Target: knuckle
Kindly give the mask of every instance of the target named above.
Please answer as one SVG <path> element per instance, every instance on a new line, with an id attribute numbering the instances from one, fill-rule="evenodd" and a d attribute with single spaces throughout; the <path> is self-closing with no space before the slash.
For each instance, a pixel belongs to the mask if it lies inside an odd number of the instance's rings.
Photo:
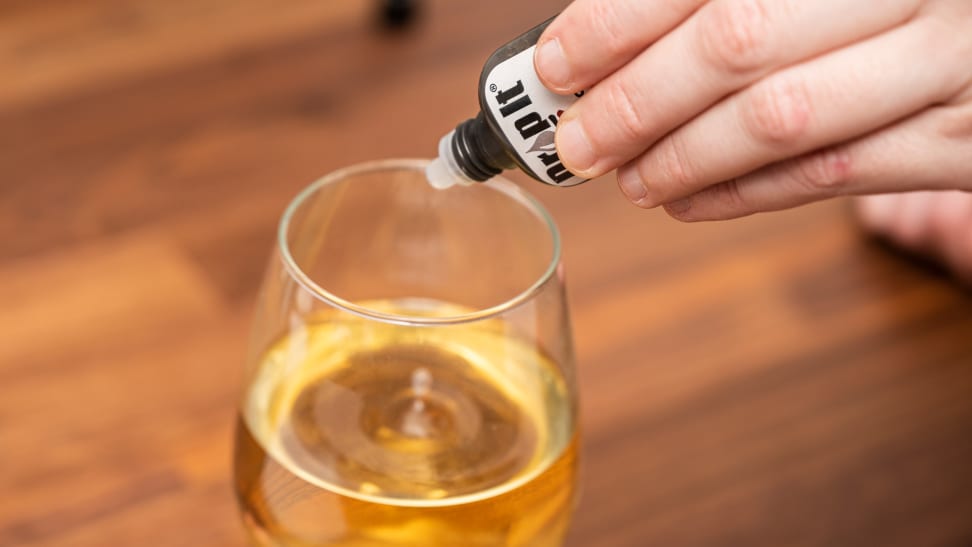
<path id="1" fill-rule="evenodd" d="M 805 135 L 810 125 L 811 117 L 811 104 L 808 91 L 804 85 L 791 79 L 778 78 L 758 84 L 752 88 L 744 105 L 742 114 L 744 126 L 752 137 L 758 141 L 769 145 L 790 146 L 797 144 Z"/>
<path id="2" fill-rule="evenodd" d="M 844 149 L 834 148 L 809 155 L 796 161 L 794 176 L 798 182 L 815 194 L 834 195 L 842 192 L 851 180 L 851 161 L 850 156 Z"/>
<path id="3" fill-rule="evenodd" d="M 747 201 L 741 193 L 740 186 L 737 179 L 732 179 L 712 187 L 713 199 L 718 205 L 721 210 L 738 214 L 744 214 L 749 212 L 749 205 Z"/>
<path id="4" fill-rule="evenodd" d="M 694 187 L 693 183 L 695 179 L 694 168 L 691 164 L 682 141 L 676 135 L 672 135 L 657 146 L 656 154 L 661 176 L 667 183 L 679 189 L 693 191 Z M 644 180 L 652 180 L 650 177 Z"/>
<path id="5" fill-rule="evenodd" d="M 588 19 L 595 27 L 595 32 L 605 53 L 610 57 L 614 57 L 622 55 L 626 52 L 629 46 L 626 40 L 627 33 L 624 32 L 626 26 L 624 18 L 620 11 L 622 2 L 605 1 L 597 1 L 589 4 L 591 12 Z"/>
<path id="6" fill-rule="evenodd" d="M 766 6 L 764 0 L 725 0 L 710 4 L 710 8 L 704 11 L 698 27 L 700 34 L 699 41 L 706 59 L 717 68 L 731 72 L 745 74 L 757 70 L 769 62 L 772 51 L 770 44 L 771 27 Z"/>
<path id="7" fill-rule="evenodd" d="M 972 13 L 959 16 L 945 12 L 924 18 L 922 27 L 923 31 L 921 47 L 926 51 L 936 51 L 936 58 L 942 67 L 962 67 L 967 65 L 967 61 L 972 55 L 972 33 L 968 32 L 969 21 L 972 20 Z M 964 70 L 951 70 L 946 69 L 938 71 L 943 80 L 942 87 L 949 92 L 957 91 L 968 87 L 972 80 L 972 73 Z"/>
<path id="8" fill-rule="evenodd" d="M 648 127 L 631 88 L 624 80 L 620 79 L 605 86 L 609 111 L 616 114 L 617 126 L 621 132 L 623 138 L 627 140 L 641 140 L 645 138 L 648 131 Z"/>
<path id="9" fill-rule="evenodd" d="M 951 143 L 964 144 L 972 149 L 972 89 L 969 90 L 969 97 L 965 100 L 966 104 L 961 104 L 946 108 L 935 109 L 937 115 L 934 120 L 935 125 L 934 130 L 936 135 Z"/>

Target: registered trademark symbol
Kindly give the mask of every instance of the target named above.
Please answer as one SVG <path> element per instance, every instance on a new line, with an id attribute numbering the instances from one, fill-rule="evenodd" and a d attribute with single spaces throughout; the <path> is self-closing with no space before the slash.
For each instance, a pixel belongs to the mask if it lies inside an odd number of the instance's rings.
<path id="1" fill-rule="evenodd" d="M 490 84 L 489 87 L 490 92 L 495 92 L 498 90 L 498 86 L 495 84 Z"/>

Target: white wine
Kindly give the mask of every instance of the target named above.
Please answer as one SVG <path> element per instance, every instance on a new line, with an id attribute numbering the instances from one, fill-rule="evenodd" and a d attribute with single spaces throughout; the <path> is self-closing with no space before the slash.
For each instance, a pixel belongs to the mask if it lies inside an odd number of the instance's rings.
<path id="1" fill-rule="evenodd" d="M 571 393 L 559 367 L 500 320 L 441 326 L 398 326 L 338 313 L 327 313 L 308 319 L 265 352 L 245 395 L 237 435 L 235 483 L 250 536 L 257 545 L 302 546 L 506 546 L 555 547 L 563 541 L 574 499 L 577 449 Z M 407 300 L 394 302 L 369 302 L 367 307 L 402 314 L 453 315 L 462 310 L 446 304 Z"/>

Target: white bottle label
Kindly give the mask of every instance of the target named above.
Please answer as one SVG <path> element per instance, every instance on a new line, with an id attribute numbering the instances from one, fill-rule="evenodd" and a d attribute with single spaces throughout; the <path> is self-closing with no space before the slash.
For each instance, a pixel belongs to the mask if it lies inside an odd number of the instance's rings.
<path id="1" fill-rule="evenodd" d="M 485 88 L 483 92 L 487 108 L 519 158 L 544 183 L 564 187 L 579 184 L 588 180 L 571 174 L 561 163 L 555 147 L 555 131 L 560 115 L 584 93 L 562 96 L 551 92 L 543 86 L 534 69 L 533 58 L 536 45 L 532 46 L 494 67 L 484 80 Z"/>

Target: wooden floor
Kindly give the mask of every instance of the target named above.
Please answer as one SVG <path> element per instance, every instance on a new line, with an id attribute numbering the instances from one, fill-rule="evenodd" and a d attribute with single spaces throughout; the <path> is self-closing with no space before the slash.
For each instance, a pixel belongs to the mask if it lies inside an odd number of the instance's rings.
<path id="1" fill-rule="evenodd" d="M 231 428 L 252 306 L 279 216 L 291 196 L 319 175 L 358 161 L 392 157 L 429 157 L 442 133 L 475 111 L 475 86 L 482 62 L 495 46 L 558 9 L 562 2 L 428 0 L 419 26 L 401 34 L 380 32 L 369 0 L 0 0 L 0 389 L 0 546 L 242 545 L 230 481 Z M 942 275 L 895 254 L 860 234 L 842 201 L 720 224 L 684 225 L 625 203 L 610 179 L 564 191 L 524 181 L 551 208 L 562 228 L 579 358 L 585 439 L 583 500 L 575 519 L 570 546 L 803 546 L 960 547 L 972 545 L 972 297 Z"/>

